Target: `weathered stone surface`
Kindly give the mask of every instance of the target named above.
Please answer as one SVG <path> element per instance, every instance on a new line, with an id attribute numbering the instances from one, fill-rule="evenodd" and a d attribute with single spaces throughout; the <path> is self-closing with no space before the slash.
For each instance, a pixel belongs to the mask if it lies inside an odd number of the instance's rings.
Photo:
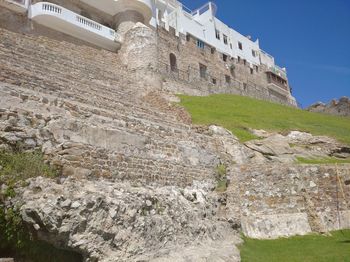
<path id="1" fill-rule="evenodd" d="M 290 214 L 284 214 L 268 215 L 254 216 L 244 217 L 242 220 L 242 230 L 245 235 L 250 237 L 258 239 L 273 239 L 281 237 L 286 237 L 298 235 L 304 235 L 308 234 L 312 232 L 311 228 L 309 224 L 308 217 L 306 213 L 292 213 Z"/>
<path id="2" fill-rule="evenodd" d="M 329 157 L 348 158 L 350 155 L 350 150 L 349 146 L 339 143 L 335 139 L 324 136 L 313 136 L 312 134 L 298 131 L 291 131 L 289 134 L 285 135 L 269 133 L 259 129 L 258 132 L 252 129 L 252 133 L 261 134 L 264 138 L 247 142 L 245 144 L 248 148 L 263 155 L 267 161 L 271 161 L 285 163 L 291 163 L 295 162 L 297 157 L 300 157 L 310 159 L 320 159 Z"/>
<path id="3" fill-rule="evenodd" d="M 67 178 L 58 184 L 49 179 L 38 178 L 30 180 L 29 186 L 18 191 L 18 203 L 22 203 L 21 212 L 24 221 L 35 230 L 37 236 L 41 239 L 49 242 L 60 248 L 68 248 L 84 255 L 86 261 L 145 261 L 202 261 L 217 257 L 221 261 L 240 261 L 238 251 L 235 246 L 239 241 L 229 223 L 217 219 L 218 209 L 220 205 L 218 196 L 212 190 L 213 186 L 211 181 L 204 181 L 198 182 L 183 190 L 176 187 L 133 187 L 129 183 L 109 182 L 103 180 L 91 181 L 80 179 Z M 193 197 L 186 197 L 187 193 Z"/>
<path id="4" fill-rule="evenodd" d="M 331 139 L 294 131 L 287 135 L 267 133 L 261 130 L 256 132 L 262 139 L 243 144 L 229 131 L 217 126 L 192 126 L 190 118 L 184 111 L 171 105 L 171 101 L 176 101 L 172 95 L 152 84 L 156 64 L 147 65 L 147 60 L 137 61 L 144 52 L 141 38 L 145 37 L 151 40 L 153 31 L 137 24 L 124 38 L 133 44 L 117 54 L 29 35 L 20 35 L 0 30 L 0 148 L 21 147 L 25 150 L 41 149 L 49 163 L 60 170 L 63 176 L 54 181 L 42 178 L 30 179 L 28 188 L 17 189 L 17 197 L 8 204 L 20 206 L 23 219 L 40 239 L 60 247 L 81 253 L 87 261 L 239 261 L 239 254 L 235 246 L 239 241 L 237 232 L 241 227 L 248 236 L 270 238 L 349 227 L 349 166 L 330 167 L 302 166 L 294 164 L 296 156 L 311 157 L 348 156 L 350 148 Z M 227 190 L 220 193 L 215 192 L 218 181 L 218 164 L 225 166 L 225 173 L 220 175 L 227 180 Z M 345 196 L 335 196 L 338 170 Z M 128 68 L 122 64 L 122 59 L 138 62 Z M 242 72 L 249 67 L 238 65 Z M 164 89 L 175 83 L 169 81 Z M 157 44 L 149 40 L 148 45 Z M 147 56 L 154 56 L 151 50 Z"/>
<path id="5" fill-rule="evenodd" d="M 328 231 L 349 228 L 350 218 L 350 207 L 348 199 L 350 199 L 350 187 L 345 182 L 350 175 L 350 165 L 328 166 L 284 164 L 272 163 L 263 165 L 243 166 L 233 170 L 231 179 L 239 184 L 239 196 L 236 196 L 239 200 L 242 228 L 243 232 L 250 237 L 259 238 L 275 238 L 296 235 L 301 235 L 313 232 L 319 232 L 323 233 Z M 231 200 L 235 206 L 237 200 L 229 198 L 227 205 L 229 208 Z M 235 184 L 229 184 L 228 193 L 231 187 L 235 188 Z"/>
<path id="6" fill-rule="evenodd" d="M 340 101 L 334 100 L 333 100 L 327 104 L 325 104 L 321 102 L 316 103 L 307 108 L 308 111 L 314 112 L 323 113 L 341 116 L 350 116 L 350 99 L 347 97 L 343 97 L 338 100 Z"/>

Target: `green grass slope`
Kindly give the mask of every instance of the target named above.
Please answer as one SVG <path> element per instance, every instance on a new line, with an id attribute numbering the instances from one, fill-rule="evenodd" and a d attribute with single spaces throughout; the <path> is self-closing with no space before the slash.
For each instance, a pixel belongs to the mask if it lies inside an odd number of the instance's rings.
<path id="1" fill-rule="evenodd" d="M 273 103 L 240 96 L 223 94 L 224 95 L 214 95 L 203 97 L 198 97 L 179 95 L 181 99 L 181 103 L 188 111 L 191 114 L 194 124 L 202 124 L 207 125 L 214 124 L 222 126 L 230 130 L 243 142 L 256 138 L 252 134 L 248 132 L 247 128 L 260 129 L 271 131 L 282 132 L 294 130 L 309 132 L 315 135 L 324 135 L 333 137 L 346 144 L 350 144 L 350 118 L 334 116 L 309 112 Z"/>
<path id="2" fill-rule="evenodd" d="M 268 240 L 262 240 L 246 239 L 240 249 L 241 253 L 242 262 L 321 262 L 350 262 L 350 230 L 345 230 L 343 231 L 339 231 L 333 232 L 331 236 L 310 235 L 306 236 L 300 236 L 286 239 Z"/>

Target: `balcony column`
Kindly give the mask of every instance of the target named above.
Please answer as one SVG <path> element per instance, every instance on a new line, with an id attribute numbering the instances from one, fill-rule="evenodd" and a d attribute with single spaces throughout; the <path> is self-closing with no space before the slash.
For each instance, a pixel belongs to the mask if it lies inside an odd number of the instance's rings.
<path id="1" fill-rule="evenodd" d="M 127 10 L 125 11 L 117 14 L 114 18 L 115 26 L 115 30 L 121 35 L 125 35 L 127 31 L 134 27 L 136 23 L 141 22 L 139 23 L 145 24 L 144 17 L 143 15 L 138 12 L 134 10 Z"/>

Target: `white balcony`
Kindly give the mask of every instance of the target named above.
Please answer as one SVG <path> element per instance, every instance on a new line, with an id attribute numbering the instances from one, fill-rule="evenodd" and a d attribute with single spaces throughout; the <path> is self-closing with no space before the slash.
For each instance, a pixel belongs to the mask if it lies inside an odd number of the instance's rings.
<path id="1" fill-rule="evenodd" d="M 92 44 L 108 50 L 115 51 L 120 47 L 120 42 L 117 41 L 118 37 L 117 33 L 112 29 L 102 25 L 90 19 L 86 18 L 60 6 L 46 2 L 39 2 L 29 7 L 29 18 L 42 25 L 61 32 Z"/>
<path id="2" fill-rule="evenodd" d="M 80 1 L 106 13 L 113 16 L 125 11 L 131 10 L 139 12 L 143 17 L 145 21 L 146 24 L 148 24 L 152 17 L 152 11 L 153 9 L 152 0 L 80 0 Z"/>
<path id="3" fill-rule="evenodd" d="M 2 6 L 16 12 L 23 13 L 24 13 L 27 11 L 29 3 L 29 0 L 0 0 L 0 6 Z"/>

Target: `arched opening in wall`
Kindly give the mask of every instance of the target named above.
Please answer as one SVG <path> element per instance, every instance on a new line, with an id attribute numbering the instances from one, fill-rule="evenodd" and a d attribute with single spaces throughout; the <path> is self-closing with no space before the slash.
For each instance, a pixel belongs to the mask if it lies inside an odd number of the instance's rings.
<path id="1" fill-rule="evenodd" d="M 172 53 L 170 55 L 170 68 L 172 72 L 176 72 L 178 71 L 177 66 L 177 60 L 176 56 Z"/>

